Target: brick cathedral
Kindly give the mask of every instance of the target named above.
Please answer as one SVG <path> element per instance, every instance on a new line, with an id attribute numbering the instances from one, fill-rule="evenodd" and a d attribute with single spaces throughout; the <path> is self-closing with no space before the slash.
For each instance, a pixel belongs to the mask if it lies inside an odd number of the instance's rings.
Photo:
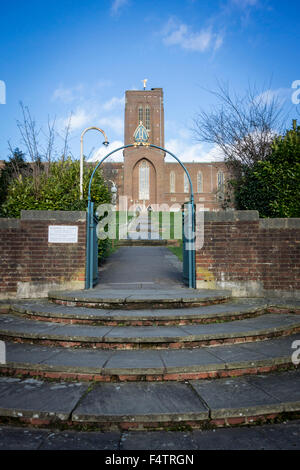
<path id="1" fill-rule="evenodd" d="M 134 204 L 147 207 L 165 203 L 171 206 L 175 204 L 181 204 L 189 200 L 189 184 L 184 170 L 174 158 L 173 162 L 165 161 L 166 153 L 156 149 L 139 146 L 135 148 L 128 148 L 123 151 L 124 163 L 104 163 L 104 174 L 116 183 L 118 190 L 118 196 L 127 196 L 128 207 Z M 163 92 L 162 88 L 152 88 L 151 90 L 131 91 L 126 91 L 125 98 L 125 110 L 124 145 L 132 144 L 134 140 L 134 132 L 141 121 L 149 134 L 149 143 L 165 148 L 164 135 L 164 111 Z M 217 210 L 221 209 L 220 200 L 220 194 L 223 190 L 226 173 L 226 167 L 224 162 L 201 163 L 197 162 L 183 162 L 191 177 L 194 191 L 195 203 L 203 204 L 205 210 Z M 181 155 L 176 155 L 179 159 Z"/>

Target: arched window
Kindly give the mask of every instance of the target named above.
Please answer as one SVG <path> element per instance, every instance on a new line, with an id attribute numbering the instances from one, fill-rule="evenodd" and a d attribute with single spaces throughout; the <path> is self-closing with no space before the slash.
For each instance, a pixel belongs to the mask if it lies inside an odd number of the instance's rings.
<path id="1" fill-rule="evenodd" d="M 197 176 L 197 191 L 198 193 L 202 193 L 203 191 L 203 179 L 202 172 L 200 171 L 198 171 Z"/>
<path id="2" fill-rule="evenodd" d="M 147 161 L 143 160 L 140 165 L 139 168 L 139 199 L 142 200 L 149 200 L 149 185 L 149 165 Z"/>
<path id="3" fill-rule="evenodd" d="M 139 125 L 141 121 L 144 125 L 144 111 L 142 106 L 140 105 L 138 109 L 138 123 Z"/>
<path id="4" fill-rule="evenodd" d="M 170 193 L 175 193 L 175 173 L 176 172 L 172 171 L 170 173 Z"/>
<path id="5" fill-rule="evenodd" d="M 189 181 L 186 173 L 184 171 L 184 193 L 189 193 Z"/>
<path id="6" fill-rule="evenodd" d="M 219 171 L 217 175 L 217 180 L 218 190 L 223 191 L 224 187 L 224 173 L 221 171 Z"/>
<path id="7" fill-rule="evenodd" d="M 150 124 L 150 108 L 147 104 L 145 111 L 145 126 L 147 131 L 149 131 L 151 129 L 150 126 L 151 122 Z"/>

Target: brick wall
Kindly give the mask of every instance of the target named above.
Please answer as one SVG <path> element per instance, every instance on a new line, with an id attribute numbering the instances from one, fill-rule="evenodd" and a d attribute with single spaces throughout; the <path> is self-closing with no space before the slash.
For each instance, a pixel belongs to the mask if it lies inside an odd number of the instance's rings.
<path id="1" fill-rule="evenodd" d="M 257 211 L 224 211 L 204 214 L 204 247 L 196 251 L 196 275 L 198 288 L 228 288 L 233 290 L 233 294 L 237 296 L 255 296 L 272 295 L 294 297 L 300 297 L 300 219 L 259 219 Z"/>
<path id="2" fill-rule="evenodd" d="M 54 211 L 22 211 L 21 219 L 0 219 L 0 298 L 15 297 L 22 298 L 46 296 L 50 289 L 84 288 L 85 281 L 86 227 L 86 212 Z M 48 243 L 48 225 L 55 225 L 78 226 L 78 243 Z"/>

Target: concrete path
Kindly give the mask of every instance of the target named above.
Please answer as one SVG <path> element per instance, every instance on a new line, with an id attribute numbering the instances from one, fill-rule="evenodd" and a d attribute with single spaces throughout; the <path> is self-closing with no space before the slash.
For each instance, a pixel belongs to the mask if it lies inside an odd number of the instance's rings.
<path id="1" fill-rule="evenodd" d="M 127 238 L 133 240 L 158 240 L 161 238 L 159 232 L 159 221 L 153 217 L 149 219 L 148 213 L 142 213 L 139 217 L 135 218 L 128 224 L 127 231 Z"/>
<path id="2" fill-rule="evenodd" d="M 84 432 L 43 430 L 4 426 L 0 426 L 0 450 L 105 450 L 109 451 L 158 450 L 168 451 L 185 450 L 195 451 L 200 450 L 300 450 L 300 419 L 290 422 L 272 425 L 265 425 L 257 427 L 250 427 L 226 429 L 220 429 L 205 431 L 181 432 L 160 431 L 150 432 Z"/>
<path id="3" fill-rule="evenodd" d="M 111 255 L 99 270 L 99 282 L 97 287 L 101 288 L 104 284 L 119 287 L 141 287 L 145 288 L 157 285 L 182 286 L 182 264 L 175 255 L 170 252 L 165 246 L 129 246 L 119 247 L 118 251 Z"/>

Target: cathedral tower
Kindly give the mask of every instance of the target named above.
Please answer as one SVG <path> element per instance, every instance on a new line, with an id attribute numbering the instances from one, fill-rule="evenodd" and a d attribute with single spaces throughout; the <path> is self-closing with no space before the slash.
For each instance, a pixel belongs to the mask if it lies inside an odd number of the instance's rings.
<path id="1" fill-rule="evenodd" d="M 164 152 L 159 150 L 140 146 L 141 147 L 124 149 L 124 195 L 127 196 L 129 206 L 134 203 L 150 205 L 164 202 Z M 146 128 L 149 135 L 149 142 L 160 147 L 164 147 L 164 116 L 163 93 L 162 88 L 152 88 L 151 90 L 133 91 L 126 91 L 125 100 L 125 117 L 124 140 L 125 146 L 134 142 L 133 134 L 141 121 Z"/>

